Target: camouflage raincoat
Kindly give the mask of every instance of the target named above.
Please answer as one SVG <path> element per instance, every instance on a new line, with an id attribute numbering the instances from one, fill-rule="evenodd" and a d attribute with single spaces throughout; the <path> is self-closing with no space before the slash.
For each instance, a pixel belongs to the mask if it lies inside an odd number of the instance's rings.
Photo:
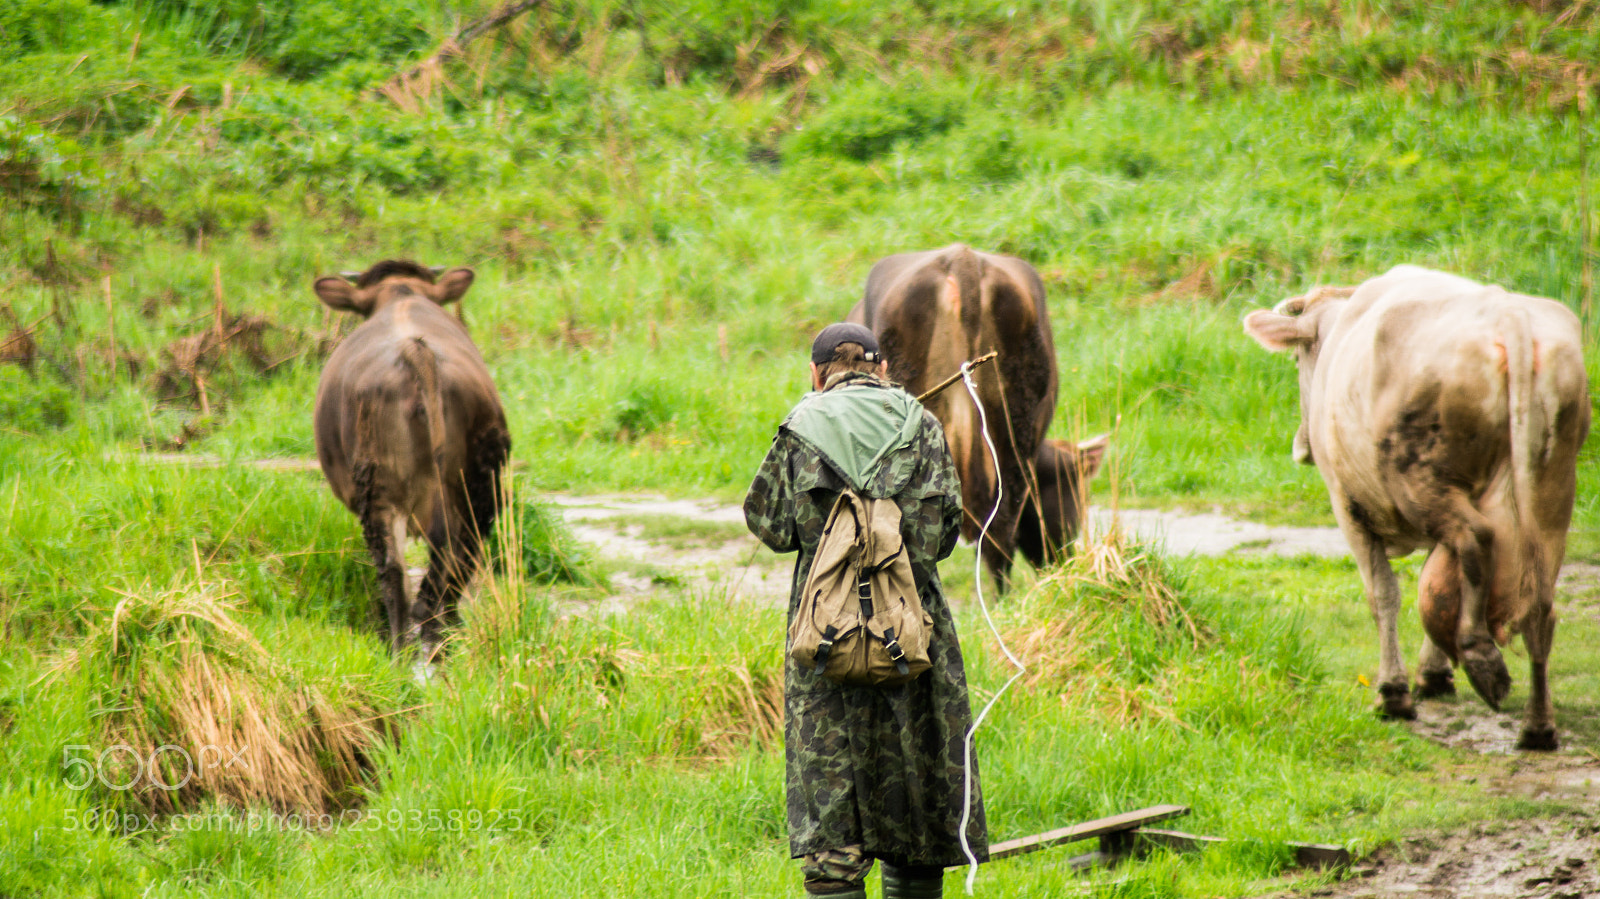
<path id="1" fill-rule="evenodd" d="M 935 563 L 950 554 L 960 533 L 961 492 L 942 429 L 933 415 L 921 410 L 922 423 L 910 445 L 889 454 L 862 487 L 872 497 L 893 497 L 902 510 L 902 531 L 923 605 L 932 619 L 931 669 L 905 685 L 890 687 L 843 687 L 785 657 L 785 727 L 787 815 L 793 857 L 860 844 L 868 855 L 903 865 L 958 865 L 967 861 L 958 841 L 964 794 L 963 738 L 972 721 L 964 666 L 951 614 L 942 590 Z M 817 448 L 782 426 L 743 503 L 747 524 L 755 535 L 776 552 L 798 551 L 788 613 L 794 616 L 826 519 L 845 481 Z M 969 844 L 980 860 L 987 859 L 987 832 L 974 760 L 972 813 L 968 826 Z M 898 390 L 888 383 L 866 374 L 851 373 L 831 379 L 827 390 Z"/>

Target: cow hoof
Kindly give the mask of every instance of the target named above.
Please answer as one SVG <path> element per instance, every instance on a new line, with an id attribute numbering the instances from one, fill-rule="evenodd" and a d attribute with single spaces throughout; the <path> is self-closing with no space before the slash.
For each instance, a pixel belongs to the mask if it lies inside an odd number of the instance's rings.
<path id="1" fill-rule="evenodd" d="M 1379 687 L 1381 702 L 1378 712 L 1380 717 L 1387 719 L 1412 721 L 1417 717 L 1409 687 L 1404 684 L 1399 685 L 1383 685 Z"/>
<path id="2" fill-rule="evenodd" d="M 1444 697 L 1454 697 L 1457 693 L 1455 685 L 1453 672 L 1449 670 L 1440 671 L 1424 672 L 1416 685 L 1415 692 L 1416 697 L 1420 699 L 1432 699 Z"/>
<path id="3" fill-rule="evenodd" d="M 1547 725 L 1540 727 L 1524 727 L 1516 747 L 1520 750 L 1533 751 L 1553 751 L 1559 749 L 1559 743 L 1554 726 Z"/>
<path id="4" fill-rule="evenodd" d="M 1491 708 L 1498 711 L 1501 702 L 1508 694 L 1511 684 L 1511 678 L 1498 647 L 1488 640 L 1481 640 L 1470 646 L 1463 646 L 1461 652 L 1461 662 L 1475 691 Z"/>

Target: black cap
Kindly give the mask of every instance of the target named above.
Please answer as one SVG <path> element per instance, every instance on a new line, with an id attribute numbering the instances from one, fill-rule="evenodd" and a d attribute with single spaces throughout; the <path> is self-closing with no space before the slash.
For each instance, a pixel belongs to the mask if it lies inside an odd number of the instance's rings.
<path id="1" fill-rule="evenodd" d="M 840 322 L 826 326 L 814 339 L 811 352 L 811 360 L 814 364 L 822 365 L 832 361 L 835 350 L 841 343 L 858 343 L 865 349 L 864 360 L 870 362 L 882 361 L 878 343 L 872 331 L 860 324 Z"/>

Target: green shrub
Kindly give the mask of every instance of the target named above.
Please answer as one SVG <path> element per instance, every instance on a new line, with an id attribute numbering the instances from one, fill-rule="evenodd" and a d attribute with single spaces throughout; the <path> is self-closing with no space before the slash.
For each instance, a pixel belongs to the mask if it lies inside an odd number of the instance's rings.
<path id="1" fill-rule="evenodd" d="M 0 115 L 0 191 L 19 204 L 59 213 L 75 214 L 102 178 L 98 163 L 76 142 L 48 131 L 38 124 L 20 119 L 13 115 Z"/>
<path id="2" fill-rule="evenodd" d="M 308 79 L 351 59 L 395 60 L 410 51 L 429 44 L 435 9 L 421 2 L 349 3 L 336 0 L 146 0 L 149 9 L 173 21 L 186 22 L 196 27 L 209 50 L 244 53 L 264 59 L 283 74 L 299 79 Z"/>
<path id="3" fill-rule="evenodd" d="M 32 373 L 14 366 L 0 365 L 0 427 L 35 433 L 63 427 L 72 420 L 77 398 L 70 389 L 50 377 L 37 372 Z"/>
<path id="4" fill-rule="evenodd" d="M 914 143 L 949 130 L 965 118 L 967 101 L 953 91 L 911 82 L 899 85 L 870 84 L 834 92 L 824 110 L 790 139 L 787 150 L 806 156 L 831 155 L 861 161 L 871 160 L 885 154 L 898 142 Z"/>
<path id="5" fill-rule="evenodd" d="M 0 59 L 73 44 L 87 30 L 84 26 L 97 15 L 96 7 L 87 0 L 8 0 L 0 9 Z"/>
<path id="6" fill-rule="evenodd" d="M 662 383 L 644 383 L 630 386 L 623 396 L 613 404 L 611 411 L 611 427 L 613 438 L 619 442 L 629 442 L 656 431 L 674 420 L 676 413 L 677 400 Z"/>
<path id="7" fill-rule="evenodd" d="M 527 583 L 541 585 L 562 583 L 588 587 L 599 586 L 600 581 L 593 571 L 588 554 L 566 529 L 559 514 L 531 498 L 532 488 L 519 488 L 512 491 L 511 509 L 502 512 L 495 526 L 492 557 L 495 570 L 503 573 L 519 567 Z"/>

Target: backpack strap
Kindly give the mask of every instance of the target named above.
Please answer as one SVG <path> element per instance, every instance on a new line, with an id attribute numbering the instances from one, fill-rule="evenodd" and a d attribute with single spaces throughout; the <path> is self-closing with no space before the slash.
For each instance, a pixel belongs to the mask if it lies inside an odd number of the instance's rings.
<path id="1" fill-rule="evenodd" d="M 816 651 L 813 664 L 817 669 L 825 666 L 828 658 L 835 644 L 835 638 L 837 634 L 837 628 L 832 625 L 828 625 L 823 632 Z"/>
<path id="2" fill-rule="evenodd" d="M 904 652 L 895 635 L 894 628 L 890 627 L 885 630 L 883 640 L 886 652 L 894 663 L 898 674 L 903 677 L 909 674 L 909 669 Z"/>

